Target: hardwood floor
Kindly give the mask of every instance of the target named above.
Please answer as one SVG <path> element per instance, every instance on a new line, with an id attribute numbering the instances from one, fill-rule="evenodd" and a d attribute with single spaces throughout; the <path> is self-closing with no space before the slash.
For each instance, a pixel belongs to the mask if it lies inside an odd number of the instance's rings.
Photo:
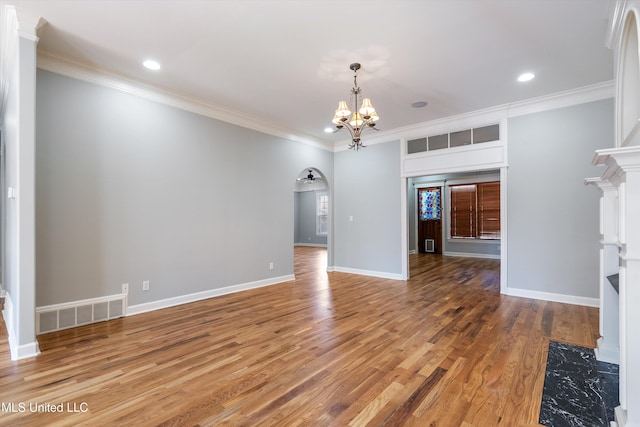
<path id="1" fill-rule="evenodd" d="M 17 362 L 10 362 L 4 323 L 0 337 L 0 425 L 106 425 L 325 426 L 500 426 L 537 425 L 549 339 L 593 348 L 598 326 L 597 309 L 499 295 L 499 261 L 412 254 L 411 258 L 412 279 L 406 282 L 324 271 L 326 251 L 318 248 L 296 248 L 295 281 L 64 331 L 39 336 L 41 356 Z M 65 412 L 31 412 L 34 404 L 61 409 Z M 8 411 L 11 402 L 16 412 Z"/>

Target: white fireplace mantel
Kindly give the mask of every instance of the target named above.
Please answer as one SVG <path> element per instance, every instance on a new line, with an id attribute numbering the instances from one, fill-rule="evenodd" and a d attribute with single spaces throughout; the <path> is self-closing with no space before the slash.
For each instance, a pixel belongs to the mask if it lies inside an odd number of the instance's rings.
<path id="1" fill-rule="evenodd" d="M 616 417 L 619 425 L 630 427 L 640 426 L 640 336 L 635 329 L 640 323 L 640 146 L 631 146 L 597 150 L 592 164 L 606 166 L 600 178 L 589 178 L 584 182 L 597 186 L 602 192 L 600 208 L 600 229 L 601 239 L 600 262 L 600 337 L 596 351 L 598 359 L 615 363 L 617 355 L 620 366 L 620 407 L 616 408 Z M 606 277 L 619 273 L 619 294 L 615 294 Z"/>

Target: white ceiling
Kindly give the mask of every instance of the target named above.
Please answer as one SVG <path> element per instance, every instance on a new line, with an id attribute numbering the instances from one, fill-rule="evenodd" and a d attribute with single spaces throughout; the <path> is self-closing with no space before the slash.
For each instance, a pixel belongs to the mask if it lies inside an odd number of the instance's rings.
<path id="1" fill-rule="evenodd" d="M 347 98 L 354 78 L 348 64 L 361 62 L 358 80 L 365 95 L 371 98 L 380 116 L 378 127 L 386 130 L 607 81 L 613 80 L 613 53 L 604 46 L 610 2 L 603 0 L 352 0 L 332 1 L 220 0 L 200 1 L 156 0 L 118 1 L 114 0 L 36 1 L 4 0 L 26 14 L 40 16 L 48 22 L 40 31 L 39 51 L 79 63 L 248 116 L 305 138 L 331 145 L 346 138 L 345 133 L 327 134 L 322 130 L 329 125 L 338 101 Z M 141 62 L 149 57 L 161 62 L 162 69 L 155 73 L 142 67 Z M 538 76 L 528 84 L 518 83 L 515 78 L 526 70 Z M 415 109 L 409 105 L 420 100 L 430 103 L 425 109 Z"/>

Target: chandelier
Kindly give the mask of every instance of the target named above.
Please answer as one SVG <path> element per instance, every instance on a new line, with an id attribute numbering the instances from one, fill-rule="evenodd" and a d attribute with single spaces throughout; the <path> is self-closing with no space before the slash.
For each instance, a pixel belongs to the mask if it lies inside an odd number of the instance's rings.
<path id="1" fill-rule="evenodd" d="M 351 90 L 351 95 L 350 104 L 349 106 L 346 101 L 340 101 L 332 121 L 336 126 L 334 133 L 342 129 L 347 129 L 351 135 L 352 141 L 349 145 L 349 149 L 355 149 L 356 151 L 365 146 L 361 143 L 361 135 L 365 130 L 370 129 L 378 131 L 378 129 L 374 127 L 379 117 L 369 98 L 363 98 L 359 110 L 353 112 L 349 109 L 350 105 L 356 106 L 358 105 L 358 98 L 361 93 L 361 90 L 357 83 L 357 72 L 362 66 L 358 63 L 354 63 L 350 65 L 350 69 L 354 71 L 354 86 Z"/>

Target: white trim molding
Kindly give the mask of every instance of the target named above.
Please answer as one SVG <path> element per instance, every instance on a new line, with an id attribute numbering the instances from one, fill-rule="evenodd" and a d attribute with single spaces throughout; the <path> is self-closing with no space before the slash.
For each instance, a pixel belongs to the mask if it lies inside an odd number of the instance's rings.
<path id="1" fill-rule="evenodd" d="M 625 17 L 624 13 L 627 8 L 627 0 L 610 1 L 609 18 L 609 23 L 606 36 L 606 47 L 613 50 L 619 42 L 623 26 L 624 17 Z"/>
<path id="2" fill-rule="evenodd" d="M 549 301 L 577 305 L 592 307 L 599 307 L 599 298 L 593 298 L 545 292 L 524 289 L 509 287 L 507 290 L 506 295 L 518 297 Z"/>
<path id="3" fill-rule="evenodd" d="M 9 349 L 10 349 L 11 360 L 19 360 L 34 357 L 41 353 L 37 341 L 21 345 L 20 346 L 16 340 L 15 333 L 15 325 L 13 324 L 14 312 L 13 303 L 8 292 L 5 292 L 4 299 L 5 297 L 4 306 L 2 313 L 5 323 L 7 329 Z"/>
<path id="4" fill-rule="evenodd" d="M 613 347 L 607 346 L 602 337 L 597 340 L 597 345 L 594 350 L 597 360 L 609 363 L 620 364 L 620 353 L 619 346 Z"/>
<path id="5" fill-rule="evenodd" d="M 453 252 L 449 251 L 445 251 L 442 255 L 447 256 L 461 257 L 474 258 L 495 259 L 500 260 L 502 255 L 498 254 L 491 254 L 475 253 Z"/>
<path id="6" fill-rule="evenodd" d="M 499 123 L 504 119 L 514 117 L 607 99 L 614 98 L 615 90 L 613 81 L 606 81 L 600 83 L 516 102 L 501 105 L 415 124 L 367 136 L 366 144 L 370 145 L 397 140 L 409 140 L 449 132 Z M 335 142 L 334 151 L 343 151 L 348 149 L 348 140 Z"/>
<path id="7" fill-rule="evenodd" d="M 235 285 L 184 295 L 178 296 L 156 301 L 129 306 L 127 310 L 127 315 L 134 315 L 157 310 L 170 307 L 188 303 L 195 302 L 215 297 L 243 291 L 277 284 L 295 280 L 295 275 L 288 275 L 276 277 Z"/>
<path id="8" fill-rule="evenodd" d="M 388 279 L 397 280 L 401 281 L 406 280 L 402 274 L 376 271 L 360 269 L 345 267 L 334 266 L 333 271 L 338 272 L 367 276 Z"/>
<path id="9" fill-rule="evenodd" d="M 401 175 L 407 177 L 425 176 L 425 172 L 430 175 L 461 172 L 484 170 L 498 169 L 507 165 L 506 143 L 501 141 L 497 141 L 433 151 L 429 151 L 415 154 L 406 155 L 402 156 Z"/>
<path id="10" fill-rule="evenodd" d="M 160 103 L 253 130 L 305 144 L 328 151 L 333 151 L 333 147 L 326 142 L 307 135 L 302 135 L 293 130 L 281 127 L 256 119 L 238 111 L 235 111 L 221 105 L 217 105 L 181 95 L 135 81 L 127 78 L 59 57 L 47 52 L 38 51 L 38 68 L 87 82 L 118 90 L 156 102 Z"/>
<path id="11" fill-rule="evenodd" d="M 563 91 L 552 94 L 517 102 L 510 105 L 508 109 L 508 117 L 514 117 L 546 111 L 597 101 L 614 98 L 615 94 L 614 81 L 607 81 L 575 89 Z"/>
<path id="12" fill-rule="evenodd" d="M 44 70 L 108 87 L 198 114 L 275 136 L 280 137 L 329 151 L 337 152 L 348 150 L 349 139 L 332 143 L 307 135 L 303 135 L 293 130 L 274 125 L 220 105 L 216 105 L 170 92 L 117 75 L 57 56 L 45 51 L 38 51 L 38 67 Z M 506 117 L 512 117 L 614 97 L 614 88 L 612 80 L 580 88 L 569 90 L 527 100 L 497 106 L 381 132 L 367 137 L 366 145 L 370 145 L 397 140 L 417 138 L 427 136 L 440 128 L 449 130 L 484 125 L 497 122 Z"/>

